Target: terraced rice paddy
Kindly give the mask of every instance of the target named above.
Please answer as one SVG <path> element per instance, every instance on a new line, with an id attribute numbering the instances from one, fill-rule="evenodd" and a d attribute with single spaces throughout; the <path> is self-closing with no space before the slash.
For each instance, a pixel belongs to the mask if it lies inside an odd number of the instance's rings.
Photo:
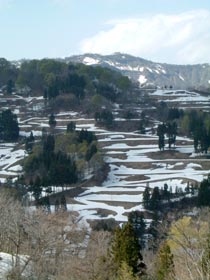
<path id="1" fill-rule="evenodd" d="M 189 182 L 193 184 L 201 181 L 209 174 L 210 160 L 194 154 L 193 142 L 191 138 L 177 137 L 176 145 L 171 152 L 168 151 L 160 152 L 158 148 L 158 140 L 157 136 L 152 134 L 142 135 L 136 132 L 108 131 L 96 126 L 94 119 L 88 119 L 76 112 L 64 112 L 56 115 L 56 119 L 57 123 L 56 127 L 57 133 L 66 130 L 66 125 L 71 121 L 76 122 L 76 130 L 84 128 L 95 132 L 106 161 L 109 165 L 109 172 L 107 177 L 101 186 L 91 186 L 87 188 L 79 195 L 73 198 L 68 206 L 68 210 L 78 211 L 81 218 L 86 220 L 90 220 L 104 218 L 113 218 L 119 221 L 127 221 L 127 216 L 130 211 L 143 209 L 142 202 L 142 193 L 147 185 L 151 188 L 157 186 L 161 188 L 166 184 L 174 191 L 178 188 L 184 190 Z M 19 163 L 26 155 L 22 148 L 12 144 L 1 144 L 0 149 L 0 179 L 3 183 L 7 177 L 14 177 L 21 172 L 21 167 Z M 48 127 L 48 118 L 39 116 L 39 111 L 34 110 L 36 101 L 41 105 L 44 101 L 39 98 L 38 101 L 34 99 L 25 100 L 28 110 L 27 114 L 23 114 L 21 107 L 15 107 L 20 122 L 21 135 L 28 135 L 32 130 L 34 135 L 40 136 L 42 132 L 43 127 Z M 197 99 L 187 103 L 197 107 L 200 102 L 196 94 Z M 176 95 L 176 102 L 179 101 L 180 96 Z M 120 119 L 122 127 L 124 120 Z M 161 92 L 156 92 L 157 97 Z M 61 191 L 61 187 L 56 190 Z"/>

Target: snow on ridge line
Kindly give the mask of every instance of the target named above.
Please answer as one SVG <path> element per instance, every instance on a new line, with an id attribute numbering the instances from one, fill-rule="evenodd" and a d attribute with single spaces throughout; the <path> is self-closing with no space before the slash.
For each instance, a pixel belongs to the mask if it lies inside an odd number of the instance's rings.
<path id="1" fill-rule="evenodd" d="M 100 61 L 97 59 L 95 59 L 90 57 L 86 57 L 83 59 L 83 63 L 87 65 L 99 64 Z"/>

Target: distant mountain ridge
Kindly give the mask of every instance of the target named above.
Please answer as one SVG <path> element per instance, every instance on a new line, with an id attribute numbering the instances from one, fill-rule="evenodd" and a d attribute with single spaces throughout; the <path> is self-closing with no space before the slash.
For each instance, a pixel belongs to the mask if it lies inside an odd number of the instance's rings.
<path id="1" fill-rule="evenodd" d="M 67 62 L 74 62 L 83 63 L 87 65 L 98 65 L 111 68 L 120 71 L 124 75 L 128 76 L 133 80 L 139 82 L 141 87 L 150 86 L 164 87 L 183 88 L 181 89 L 192 88 L 203 89 L 210 88 L 210 64 L 182 65 L 178 65 L 162 63 L 158 63 L 154 62 L 138 57 L 126 54 L 116 53 L 111 55 L 88 54 L 71 56 L 64 59 Z"/>

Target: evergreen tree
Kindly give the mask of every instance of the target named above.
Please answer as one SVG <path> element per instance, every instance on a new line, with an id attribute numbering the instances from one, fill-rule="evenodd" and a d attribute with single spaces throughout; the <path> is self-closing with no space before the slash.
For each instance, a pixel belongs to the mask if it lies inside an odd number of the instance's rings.
<path id="1" fill-rule="evenodd" d="M 7 94 L 12 94 L 14 88 L 14 84 L 13 80 L 9 79 L 7 82 L 6 86 L 6 90 Z"/>
<path id="2" fill-rule="evenodd" d="M 29 137 L 26 137 L 25 143 L 25 147 L 26 151 L 30 153 L 32 151 L 34 143 L 34 138 L 32 130 Z"/>
<path id="3" fill-rule="evenodd" d="M 49 196 L 46 196 L 42 198 L 42 205 L 46 212 L 49 213 L 51 212 L 50 205 L 50 201 Z"/>
<path id="4" fill-rule="evenodd" d="M 18 124 L 17 117 L 16 115 L 12 113 L 10 109 L 9 109 L 2 111 L 0 115 L 0 140 L 9 141 L 15 141 L 18 139 L 19 135 L 19 128 Z"/>
<path id="5" fill-rule="evenodd" d="M 111 111 L 106 109 L 105 109 L 100 112 L 95 112 L 95 119 L 96 121 L 101 123 L 108 127 L 112 126 L 114 119 L 114 117 Z"/>
<path id="6" fill-rule="evenodd" d="M 58 199 L 56 199 L 55 202 L 55 212 L 58 212 L 59 210 L 60 204 Z"/>
<path id="7" fill-rule="evenodd" d="M 169 246 L 165 240 L 161 246 L 157 255 L 157 280 L 170 280 L 175 279 L 174 270 L 173 254 L 172 254 Z"/>
<path id="8" fill-rule="evenodd" d="M 142 261 L 143 260 L 142 256 L 140 252 L 140 246 L 137 238 L 134 231 L 133 227 L 131 223 L 125 223 L 122 228 L 118 228 L 115 232 L 113 241 L 112 246 L 112 254 L 114 263 L 116 264 L 118 268 L 121 266 L 122 262 L 125 262 L 132 270 L 133 275 L 138 274 L 138 275 L 142 274 L 144 269 L 145 269 L 145 266 Z"/>
<path id="9" fill-rule="evenodd" d="M 140 120 L 139 125 L 139 133 L 141 134 L 145 134 L 146 132 L 145 125 L 145 121 L 144 120 Z"/>
<path id="10" fill-rule="evenodd" d="M 76 123 L 72 121 L 71 122 L 67 124 L 67 133 L 72 132 L 74 132 L 76 129 Z"/>
<path id="11" fill-rule="evenodd" d="M 145 224 L 144 214 L 142 212 L 138 211 L 132 211 L 131 213 L 130 211 L 128 218 L 128 222 L 131 223 L 134 229 L 136 236 L 141 237 L 142 237 L 145 232 L 146 228 L 146 222 Z"/>
<path id="12" fill-rule="evenodd" d="M 145 244 L 144 235 L 146 232 L 146 223 L 145 221 L 143 212 L 139 211 L 132 211 L 131 213 L 130 211 L 128 218 L 128 222 L 132 224 L 136 237 L 138 237 L 140 243 L 142 248 L 144 248 Z"/>
<path id="13" fill-rule="evenodd" d="M 147 186 L 144 191 L 143 194 L 143 205 L 145 209 L 149 209 L 150 205 L 150 198 L 151 196 L 150 191 L 148 186 Z"/>
<path id="14" fill-rule="evenodd" d="M 86 161 L 90 161 L 90 159 L 91 159 L 93 155 L 97 153 L 97 148 L 96 143 L 95 145 L 94 143 L 89 146 L 91 147 L 88 147 L 85 157 Z"/>
<path id="15" fill-rule="evenodd" d="M 49 117 L 49 122 L 48 122 L 51 129 L 54 129 L 56 126 L 56 122 L 57 124 L 54 114 L 51 114 Z"/>
<path id="16" fill-rule="evenodd" d="M 210 175 L 208 175 L 208 179 L 205 179 L 201 182 L 200 187 L 198 191 L 198 205 L 201 206 L 210 206 Z"/>
<path id="17" fill-rule="evenodd" d="M 153 190 L 150 201 L 150 209 L 152 210 L 156 210 L 160 209 L 161 198 L 160 193 L 159 187 L 155 187 Z"/>
<path id="18" fill-rule="evenodd" d="M 163 195 L 162 193 L 163 199 L 167 199 L 169 202 L 170 196 L 171 195 L 167 184 L 165 182 L 163 189 Z"/>
<path id="19" fill-rule="evenodd" d="M 65 195 L 63 194 L 61 197 L 61 210 L 66 211 L 67 211 L 67 207 Z"/>
<path id="20" fill-rule="evenodd" d="M 157 240 L 159 233 L 158 234 L 159 219 L 158 215 L 155 211 L 153 217 L 153 218 L 148 231 L 153 237 L 155 241 Z M 156 244 L 154 242 L 154 248 L 156 248 Z"/>
<path id="21" fill-rule="evenodd" d="M 41 184 L 41 180 L 39 176 L 36 176 L 36 177 L 32 185 L 30 190 L 32 191 L 32 195 L 33 195 L 38 206 L 39 202 L 40 197 L 41 199 L 42 189 Z"/>
<path id="22" fill-rule="evenodd" d="M 166 127 L 164 123 L 159 125 L 158 124 L 157 133 L 157 134 L 159 138 L 158 142 L 159 148 L 160 150 L 164 150 L 165 142 L 165 137 Z"/>
<path id="23" fill-rule="evenodd" d="M 166 131 L 168 138 L 168 146 L 170 150 L 172 144 L 175 144 L 176 140 L 177 130 L 177 126 L 176 122 L 170 123 L 172 122 L 168 122 L 166 125 Z"/>
<path id="24" fill-rule="evenodd" d="M 54 151 L 55 143 L 55 139 L 53 135 L 49 134 L 46 138 L 46 139 L 43 144 L 43 152 L 46 153 L 52 153 Z"/>

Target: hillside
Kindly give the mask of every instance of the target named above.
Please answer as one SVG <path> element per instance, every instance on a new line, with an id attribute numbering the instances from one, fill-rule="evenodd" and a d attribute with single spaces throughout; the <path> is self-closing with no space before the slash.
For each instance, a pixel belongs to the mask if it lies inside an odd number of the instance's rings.
<path id="1" fill-rule="evenodd" d="M 1 248 L 0 279 L 24 279 L 23 276 L 39 279 L 50 279 L 67 280 L 71 274 L 74 279 L 89 280 L 96 271 L 99 277 L 93 279 L 117 279 L 110 277 L 111 273 L 121 273 L 121 267 L 116 258 L 110 258 L 109 249 L 114 249 L 110 240 L 116 240 L 116 254 L 122 256 L 118 241 L 127 244 L 132 236 L 138 239 L 137 253 L 139 262 L 139 245 L 141 245 L 143 260 L 146 265 L 148 277 L 143 279 L 158 279 L 154 259 L 159 260 L 160 240 L 173 226 L 173 222 L 184 215 L 197 211 L 192 208 L 198 204 L 209 206 L 209 178 L 210 117 L 209 112 L 210 98 L 208 94 L 187 90 L 164 89 L 148 90 L 140 89 L 126 77 L 112 69 L 89 65 L 59 62 L 54 60 L 36 60 L 23 63 L 19 69 L 4 61 L 6 67 L 2 67 L 0 101 L 1 106 L 0 123 L 1 130 L 0 137 L 0 179 L 2 192 L 0 196 L 0 203 L 2 205 L 0 238 Z M 174 251 L 175 275 L 188 272 L 184 263 L 179 270 L 179 260 L 187 259 L 188 242 L 182 254 L 179 248 Z M 184 217 L 181 226 L 185 228 L 190 237 L 197 222 Z M 209 231 L 203 230 L 204 223 L 199 221 L 203 233 L 202 240 L 209 241 Z M 14 133 L 14 120 L 18 127 L 19 137 L 14 139 L 7 137 Z M 198 254 L 198 262 L 193 260 L 192 267 L 198 264 L 202 274 L 201 256 Z M 21 198 L 24 207 L 13 200 L 13 195 Z M 197 252 L 203 252 L 204 246 L 199 243 Z M 85 59 L 86 64 L 94 63 L 89 57 Z M 136 280 L 140 278 L 128 278 L 126 273 L 124 278 L 116 278 Z M 167 222 L 167 227 L 163 230 L 159 227 Z M 203 214 L 203 219 L 209 219 L 209 215 Z M 192 279 L 181 275 L 179 279 Z M 144 255 L 153 252 L 147 259 Z M 123 235 L 128 229 L 130 234 Z M 124 224 L 121 229 L 118 224 Z"/>
<path id="2" fill-rule="evenodd" d="M 144 87 L 150 85 L 161 87 L 161 88 L 166 86 L 169 87 L 185 89 L 190 88 L 208 88 L 210 83 L 210 65 L 206 63 L 207 64 L 187 65 L 175 65 L 163 63 L 158 63 L 143 59 L 143 58 L 136 57 L 126 54 L 116 53 L 112 55 L 87 54 L 74 56 L 65 58 L 65 62 L 78 62 L 83 63 L 87 65 L 99 65 L 120 71 L 124 75 L 128 76 L 133 80 L 138 81 L 140 85 Z"/>

